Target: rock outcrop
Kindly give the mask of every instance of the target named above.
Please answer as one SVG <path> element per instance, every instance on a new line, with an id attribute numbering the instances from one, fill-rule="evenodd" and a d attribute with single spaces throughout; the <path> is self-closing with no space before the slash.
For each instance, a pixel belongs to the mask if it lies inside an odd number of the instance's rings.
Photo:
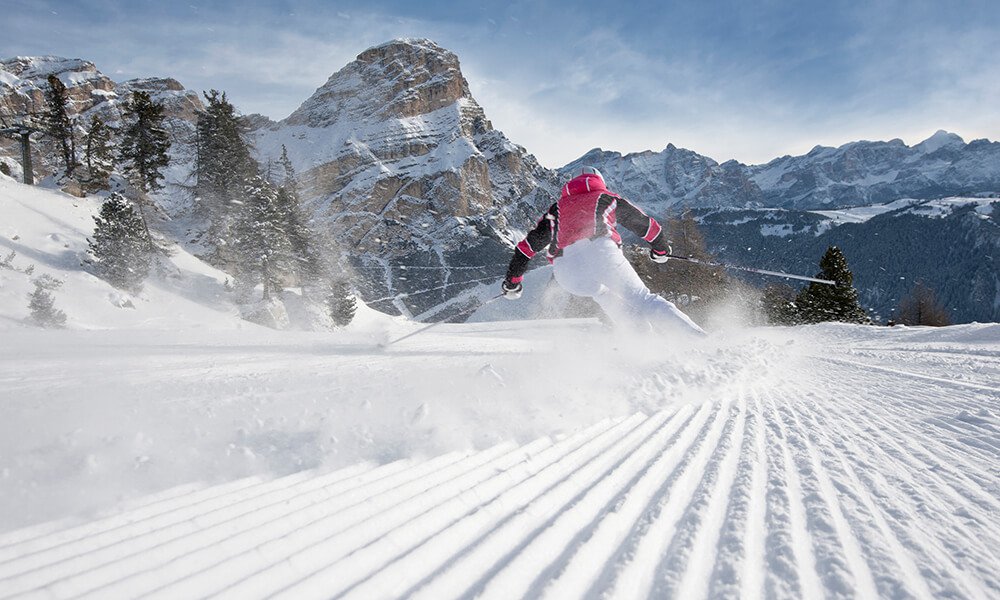
<path id="1" fill-rule="evenodd" d="M 460 300 L 450 307 L 441 305 L 482 283 L 495 284 L 503 274 L 516 228 L 526 227 L 559 187 L 553 172 L 541 167 L 533 157 L 494 128 L 471 94 L 456 56 L 428 40 L 396 40 L 360 53 L 355 61 L 340 70 L 285 120 L 258 128 L 253 134 L 262 162 L 279 158 L 283 145 L 299 174 L 301 192 L 319 227 L 332 236 L 355 272 L 366 301 L 383 310 L 435 317 L 463 306 Z"/>
<path id="2" fill-rule="evenodd" d="M 45 92 L 48 88 L 48 77 L 55 74 L 66 87 L 69 100 L 69 115 L 75 121 L 79 141 L 93 116 L 98 116 L 109 125 L 116 126 L 121 122 L 121 103 L 129 99 L 133 91 L 147 91 L 153 100 L 164 104 L 167 123 L 174 145 L 170 156 L 175 167 L 168 173 L 168 180 L 183 178 L 184 169 L 180 167 L 189 162 L 191 153 L 185 147 L 192 139 L 197 112 L 204 108 L 197 93 L 186 89 L 173 78 L 145 78 L 116 83 L 102 73 L 89 61 L 48 56 L 38 57 L 21 57 L 0 61 L 0 125 L 17 123 L 38 124 L 46 108 Z M 46 151 L 47 139 L 37 134 L 38 139 L 33 156 L 34 169 L 37 176 L 43 177 L 57 168 L 56 153 Z M 19 143 L 11 139 L 0 137 L 0 155 L 20 157 Z M 78 152 L 82 154 L 82 145 L 78 140 Z"/>

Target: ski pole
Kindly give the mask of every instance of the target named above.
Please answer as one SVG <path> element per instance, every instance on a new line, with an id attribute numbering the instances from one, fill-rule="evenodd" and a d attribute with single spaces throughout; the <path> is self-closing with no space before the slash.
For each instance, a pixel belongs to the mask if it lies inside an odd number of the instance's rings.
<path id="1" fill-rule="evenodd" d="M 666 255 L 671 259 L 681 260 L 700 265 L 718 267 L 729 269 L 738 270 L 760 274 L 787 278 L 813 282 L 831 285 L 836 285 L 835 281 L 828 280 L 773 271 L 745 267 L 703 260 L 671 254 Z"/>
<path id="2" fill-rule="evenodd" d="M 435 322 L 422 328 L 386 343 L 381 347 L 386 347 L 428 330 L 429 329 L 446 322 L 450 319 L 467 315 L 495 301 L 504 296 L 504 294 L 499 294 L 470 309 L 459 313 L 441 321 Z"/>

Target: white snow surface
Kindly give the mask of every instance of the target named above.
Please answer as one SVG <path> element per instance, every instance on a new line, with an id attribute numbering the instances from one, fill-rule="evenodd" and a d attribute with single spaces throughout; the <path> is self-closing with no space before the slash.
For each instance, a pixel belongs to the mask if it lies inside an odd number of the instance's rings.
<path id="1" fill-rule="evenodd" d="M 926 200 L 914 199 L 902 199 L 878 205 L 863 206 L 834 210 L 810 211 L 828 218 L 836 225 L 847 223 L 861 223 L 881 214 L 902 209 L 909 209 L 903 211 L 930 218 L 942 218 L 952 214 L 955 210 L 972 204 L 978 214 L 988 215 L 992 209 L 992 204 L 1000 202 L 998 198 L 956 197 L 947 198 Z"/>
<path id="2" fill-rule="evenodd" d="M 381 332 L 323 334 L 256 331 L 7 331 L 0 346 L 2 521 L 0 539 L 0 595 L 65 597 L 352 597 L 685 597 L 995 597 L 1000 591 L 1000 525 L 995 517 L 1000 506 L 1000 325 L 965 325 L 941 329 L 879 328 L 839 325 L 721 332 L 700 343 L 631 338 L 603 332 L 591 321 L 546 320 L 442 325 L 383 349 L 375 343 L 416 328 L 397 321 Z"/>
<path id="3" fill-rule="evenodd" d="M 279 597 L 295 598 L 618 597 L 998 597 L 1000 587 L 1000 323 L 938 328 L 883 328 L 841 325 L 746 329 L 719 317 L 709 339 L 697 341 L 606 331 L 595 320 L 524 319 L 523 307 L 556 304 L 548 267 L 529 272 L 524 299 L 495 301 L 478 312 L 474 323 L 442 324 L 393 344 L 424 326 L 363 309 L 347 331 L 271 331 L 242 321 L 220 295 L 224 276 L 179 249 L 125 309 L 118 292 L 79 266 L 99 202 L 22 186 L 0 175 L 0 259 L 15 250 L 14 268 L 0 268 L 0 598 Z M 40 330 L 24 323 L 30 278 L 43 272 L 66 282 L 53 294 L 69 320 L 65 330 Z"/>

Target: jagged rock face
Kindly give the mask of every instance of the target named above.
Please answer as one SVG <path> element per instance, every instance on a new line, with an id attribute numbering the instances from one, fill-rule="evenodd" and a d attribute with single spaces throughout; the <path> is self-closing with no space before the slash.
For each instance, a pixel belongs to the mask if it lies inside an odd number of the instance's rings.
<path id="1" fill-rule="evenodd" d="M 168 173 L 168 178 L 180 179 L 184 177 L 182 165 L 189 161 L 189 153 L 182 146 L 191 141 L 197 113 L 204 108 L 196 92 L 185 89 L 177 80 L 166 78 L 145 78 L 116 83 L 100 72 L 93 63 L 82 60 L 47 56 L 43 57 L 20 57 L 0 62 L 0 117 L 10 123 L 39 123 L 40 116 L 46 109 L 45 92 L 48 88 L 48 76 L 53 73 L 66 85 L 69 98 L 69 115 L 76 123 L 78 152 L 82 154 L 83 134 L 92 116 L 98 116 L 111 126 L 119 125 L 121 103 L 130 98 L 133 91 L 147 91 L 153 100 L 163 103 L 174 145 L 171 154 L 174 165 Z M 42 176 L 59 165 L 55 162 L 56 153 L 43 151 L 46 139 L 36 134 L 37 142 L 34 146 L 33 159 L 36 175 Z M 20 158 L 20 150 L 17 141 L 0 137 L 0 154 Z"/>
<path id="2" fill-rule="evenodd" d="M 767 205 L 798 208 L 836 207 L 885 202 L 905 197 L 926 198 L 1000 190 L 1000 144 L 981 139 L 967 144 L 957 135 L 939 131 L 929 139 L 910 147 L 899 140 L 884 142 L 856 142 L 836 148 L 817 147 L 805 156 L 780 158 L 765 165 L 750 167 L 751 174 L 764 191 Z"/>
<path id="3" fill-rule="evenodd" d="M 66 85 L 69 98 L 70 110 L 77 114 L 85 112 L 104 101 L 108 94 L 114 94 L 115 83 L 99 72 L 94 64 L 80 59 L 66 59 L 50 56 L 40 57 L 21 57 L 0 61 L 0 113 L 8 120 L 23 115 L 38 113 L 44 110 L 48 75 L 55 75 Z"/>
<path id="4" fill-rule="evenodd" d="M 886 202 L 902 198 L 928 198 L 998 191 L 1000 187 L 1000 143 L 978 140 L 967 144 L 957 135 L 940 131 L 929 139 L 910 147 L 898 139 L 887 142 L 854 142 L 837 148 L 817 147 L 804 156 L 778 158 L 764 165 L 746 166 L 732 160 L 720 165 L 710 158 L 670 145 L 660 153 L 647 152 L 622 156 L 618 153 L 593 150 L 559 171 L 565 176 L 588 164 L 601 169 L 612 188 L 632 199 L 659 207 L 778 207 L 800 209 L 834 208 Z"/>
<path id="5" fill-rule="evenodd" d="M 276 124 L 263 123 L 253 134 L 262 162 L 279 158 L 283 144 L 298 173 L 302 195 L 320 227 L 332 236 L 355 270 L 364 299 L 378 308 L 432 318 L 448 312 L 424 314 L 473 286 L 478 278 L 495 284 L 505 272 L 502 264 L 509 260 L 511 241 L 532 224 L 559 187 L 554 175 L 494 128 L 472 96 L 455 55 L 427 40 L 397 40 L 362 52 L 357 59 L 336 73 L 288 118 Z"/>
<path id="6" fill-rule="evenodd" d="M 361 52 L 356 60 L 335 74 L 290 116 L 282 123 L 288 125 L 307 125 L 311 127 L 327 127 L 338 122 L 417 117 L 450 106 L 461 98 L 471 98 L 468 84 L 461 72 L 457 56 L 426 40 L 399 40 Z M 361 96 L 357 93 L 362 90 L 367 92 Z"/>
<path id="7" fill-rule="evenodd" d="M 732 161 L 720 165 L 712 159 L 670 144 L 661 153 L 648 151 L 626 155 L 595 149 L 560 170 L 561 177 L 566 178 L 576 175 L 582 166 L 594 166 L 600 170 L 613 190 L 652 212 L 662 214 L 676 207 L 706 207 L 723 205 L 747 207 L 760 205 L 763 196 L 758 186 L 752 181 L 742 165 Z"/>
<path id="8" fill-rule="evenodd" d="M 150 94 L 151 100 L 164 104 L 164 113 L 167 118 L 185 121 L 192 124 L 196 123 L 198 113 L 204 111 L 204 106 L 197 92 L 185 89 L 177 80 L 170 78 L 140 78 L 126 81 L 116 86 L 115 90 L 118 97 L 122 100 L 128 100 L 134 91 L 146 92 Z"/>

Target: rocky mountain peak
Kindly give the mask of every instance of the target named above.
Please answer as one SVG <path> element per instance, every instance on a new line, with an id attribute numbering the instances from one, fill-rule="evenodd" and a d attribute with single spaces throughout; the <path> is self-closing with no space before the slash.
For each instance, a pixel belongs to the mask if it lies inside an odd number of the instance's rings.
<path id="1" fill-rule="evenodd" d="M 473 102 L 467 81 L 462 74 L 457 56 L 427 39 L 398 39 L 364 51 L 351 63 L 336 73 L 284 122 L 291 125 L 307 125 L 311 127 L 326 127 L 337 121 L 350 120 L 404 118 L 424 115 L 449 106 L 462 99 Z"/>
<path id="2" fill-rule="evenodd" d="M 96 77 L 99 73 L 94 63 L 80 59 L 71 59 L 55 56 L 21 56 L 9 59 L 0 60 L 0 70 L 23 80 L 44 79 L 51 74 L 70 77 L 68 74 L 79 74 L 73 78 L 79 80 L 81 75 L 89 74 Z M 11 84 L 5 79 L 0 79 L 5 84 Z M 71 81 L 64 81 L 68 86 Z"/>
<path id="3" fill-rule="evenodd" d="M 48 87 L 47 78 L 54 74 L 67 88 L 71 111 L 83 112 L 104 101 L 107 94 L 114 92 L 115 83 L 100 72 L 93 63 L 80 59 L 70 59 L 54 56 L 25 57 L 0 60 L 0 114 L 12 116 L 39 113 L 44 104 L 44 93 Z"/>
<path id="4" fill-rule="evenodd" d="M 927 154 L 934 152 L 944 147 L 955 146 L 964 146 L 965 142 L 959 135 L 942 130 L 939 130 L 931 136 L 913 147 L 915 149 Z"/>
<path id="5" fill-rule="evenodd" d="M 487 274 L 480 265 L 509 260 L 512 234 L 508 224 L 520 228 L 537 219 L 537 212 L 547 205 L 558 188 L 554 174 L 541 167 L 531 155 L 493 128 L 470 91 L 456 55 L 427 39 L 397 39 L 361 52 L 354 61 L 338 71 L 289 117 L 277 123 L 260 122 L 261 126 L 252 133 L 261 161 L 276 160 L 284 150 L 297 170 L 301 196 L 312 213 L 318 228 L 332 234 L 345 259 L 358 271 L 358 286 L 363 298 L 382 310 L 421 314 L 467 290 Z M 419 280 L 407 268 L 419 268 Z"/>

